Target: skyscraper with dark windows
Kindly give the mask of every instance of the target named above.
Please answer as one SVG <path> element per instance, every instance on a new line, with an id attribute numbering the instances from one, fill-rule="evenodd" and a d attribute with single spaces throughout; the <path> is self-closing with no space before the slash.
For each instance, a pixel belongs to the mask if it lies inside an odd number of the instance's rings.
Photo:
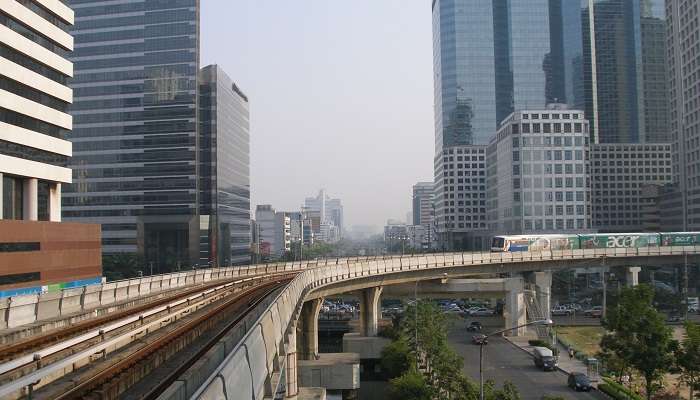
<path id="1" fill-rule="evenodd" d="M 247 96 L 240 89 L 218 65 L 209 65 L 200 70 L 200 161 L 201 190 L 200 203 L 200 240 L 203 245 L 200 250 L 200 262 L 211 262 L 216 265 L 246 264 L 250 262 L 251 231 L 249 161 L 250 138 L 249 133 L 249 104 Z"/>
<path id="2" fill-rule="evenodd" d="M 154 1 L 146 0 L 127 0 L 109 4 L 95 0 L 68 0 L 75 13 L 75 24 L 71 30 L 75 38 L 75 51 L 70 57 L 74 65 L 74 75 L 69 84 L 75 93 L 71 109 L 74 125 L 70 138 L 73 143 L 73 185 L 63 192 L 63 215 L 66 220 L 95 222 L 102 225 L 105 254 L 138 253 L 157 270 L 199 261 L 199 210 L 197 116 L 198 111 L 197 76 L 199 69 L 199 0 Z"/>
<path id="3" fill-rule="evenodd" d="M 587 67 L 585 80 L 587 101 L 586 113 L 591 122 L 592 140 L 597 143 L 656 143 L 669 142 L 667 85 L 664 0 L 583 0 L 590 3 L 587 7 L 582 7 L 584 46 L 584 62 Z M 590 38 L 594 38 L 592 46 L 586 47 L 590 42 Z M 592 74 L 590 67 L 596 66 Z"/>

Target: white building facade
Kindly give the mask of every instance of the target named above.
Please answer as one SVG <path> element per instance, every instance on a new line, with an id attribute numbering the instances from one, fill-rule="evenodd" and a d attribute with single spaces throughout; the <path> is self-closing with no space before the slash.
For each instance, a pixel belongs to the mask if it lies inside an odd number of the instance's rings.
<path id="1" fill-rule="evenodd" d="M 73 93 L 66 83 L 73 75 L 73 65 L 66 57 L 73 49 L 74 39 L 68 32 L 74 21 L 74 12 L 63 2 L 56 0 L 45 0 L 38 4 L 34 2 L 4 1 L 0 3 L 1 18 L 0 33 L 3 49 L 0 59 L 0 192 L 0 219 L 39 221 L 61 221 L 61 185 L 73 182 L 71 171 L 67 166 L 72 153 L 72 145 L 66 138 L 72 128 L 72 118 L 67 109 L 73 101 Z"/>
<path id="2" fill-rule="evenodd" d="M 566 231 L 579 232 L 591 230 L 591 199 L 589 174 L 589 123 L 584 118 L 583 111 L 564 109 L 560 106 L 550 109 L 518 111 L 506 118 L 487 148 L 488 182 L 487 206 L 490 232 L 496 234 L 559 233 Z"/>

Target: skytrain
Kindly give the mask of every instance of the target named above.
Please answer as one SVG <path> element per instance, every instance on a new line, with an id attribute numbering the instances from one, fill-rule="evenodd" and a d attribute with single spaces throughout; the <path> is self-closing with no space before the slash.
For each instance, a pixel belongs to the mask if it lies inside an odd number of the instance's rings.
<path id="1" fill-rule="evenodd" d="M 512 235 L 496 236 L 492 238 L 491 252 L 543 251 L 583 249 L 618 248 L 641 248 L 665 246 L 687 246 L 700 245 L 700 232 L 670 232 L 668 233 L 614 233 L 592 234 L 565 234 L 559 235 L 555 234 L 535 235 Z"/>

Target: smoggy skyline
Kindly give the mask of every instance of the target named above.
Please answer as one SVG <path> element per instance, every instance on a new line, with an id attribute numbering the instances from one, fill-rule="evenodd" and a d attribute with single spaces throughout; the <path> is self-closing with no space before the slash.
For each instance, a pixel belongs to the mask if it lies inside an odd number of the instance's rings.
<path id="1" fill-rule="evenodd" d="M 430 2 L 416 0 L 332 2 L 317 0 L 282 2 L 270 0 L 240 1 L 209 0 L 202 3 L 201 48 L 201 66 L 218 63 L 250 98 L 251 116 L 251 206 L 269 203 L 279 210 L 296 210 L 307 196 L 314 195 L 324 187 L 330 196 L 341 198 L 344 204 L 346 225 L 383 225 L 387 218 L 404 219 L 411 206 L 411 186 L 418 181 L 432 181 L 434 132 L 433 116 L 432 45 Z"/>

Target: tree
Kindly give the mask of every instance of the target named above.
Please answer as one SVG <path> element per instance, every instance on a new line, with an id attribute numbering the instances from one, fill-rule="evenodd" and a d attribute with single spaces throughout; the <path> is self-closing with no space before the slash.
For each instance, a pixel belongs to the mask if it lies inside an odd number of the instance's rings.
<path id="1" fill-rule="evenodd" d="M 103 274 L 107 279 L 109 281 L 133 278 L 138 276 L 143 267 L 143 260 L 135 254 L 127 253 L 119 253 L 117 254 L 104 255 L 102 259 L 103 270 Z"/>
<path id="2" fill-rule="evenodd" d="M 433 400 L 433 391 L 423 375 L 414 369 L 413 368 L 399 377 L 392 379 L 390 382 L 389 398 L 392 400 Z"/>
<path id="3" fill-rule="evenodd" d="M 700 385 L 700 325 L 690 322 L 686 322 L 685 327 L 685 336 L 679 347 L 676 351 L 676 364 L 680 371 L 682 381 L 688 385 L 690 389 L 690 400 L 694 399 L 695 391 Z"/>
<path id="4" fill-rule="evenodd" d="M 395 378 L 402 375 L 415 365 L 415 359 L 406 340 L 400 338 L 393 341 L 382 350 L 381 355 L 381 362 L 382 370 L 385 371 L 389 378 Z"/>
<path id="5" fill-rule="evenodd" d="M 607 316 L 603 321 L 603 325 L 608 332 L 601 342 L 601 347 L 604 352 L 608 351 L 616 355 L 621 361 L 640 372 L 644 377 L 647 400 L 651 400 L 653 394 L 657 389 L 656 384 L 663 375 L 672 365 L 672 354 L 675 344 L 672 338 L 671 329 L 666 326 L 664 317 L 652 307 L 654 292 L 648 285 L 640 285 L 633 288 L 626 288 L 622 291 L 618 305 L 609 311 Z"/>

